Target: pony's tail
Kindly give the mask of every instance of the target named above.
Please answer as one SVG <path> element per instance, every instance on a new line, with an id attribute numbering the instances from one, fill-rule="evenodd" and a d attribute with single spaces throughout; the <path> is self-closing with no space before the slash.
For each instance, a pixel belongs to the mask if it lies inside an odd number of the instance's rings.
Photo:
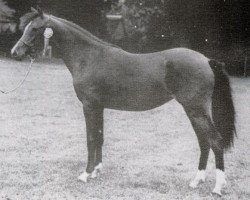
<path id="1" fill-rule="evenodd" d="M 235 111 L 234 106 L 229 79 L 227 74 L 225 70 L 224 69 L 225 64 L 217 61 L 215 60 L 209 60 L 209 64 L 213 71 L 214 72 L 215 80 L 214 90 L 212 98 L 212 116 L 214 123 L 215 126 L 217 130 L 221 135 L 222 137 L 221 144 L 224 149 L 229 149 L 232 145 L 233 147 L 234 139 L 235 134 L 236 136 L 235 121 Z"/>

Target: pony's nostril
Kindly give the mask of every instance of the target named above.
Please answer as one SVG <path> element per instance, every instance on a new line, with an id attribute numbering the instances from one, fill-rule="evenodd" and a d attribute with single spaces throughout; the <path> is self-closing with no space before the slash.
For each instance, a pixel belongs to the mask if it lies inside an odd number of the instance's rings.
<path id="1" fill-rule="evenodd" d="M 18 61 L 22 59 L 17 53 L 18 52 L 14 51 L 12 53 L 11 51 L 11 55 L 15 60 L 19 60 Z"/>

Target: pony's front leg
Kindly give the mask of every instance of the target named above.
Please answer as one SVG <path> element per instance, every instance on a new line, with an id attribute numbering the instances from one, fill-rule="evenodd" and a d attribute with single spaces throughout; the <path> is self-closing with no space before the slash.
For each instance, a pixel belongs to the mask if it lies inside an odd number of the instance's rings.
<path id="1" fill-rule="evenodd" d="M 103 118 L 103 109 L 98 106 L 84 106 L 84 112 L 86 124 L 87 136 L 88 159 L 86 171 L 78 177 L 80 181 L 86 182 L 90 176 L 93 178 L 96 176 L 96 172 L 95 167 L 96 163 L 96 155 L 98 159 L 100 159 L 100 155 L 97 156 L 96 153 L 97 150 L 100 151 L 99 142 L 100 144 L 100 127 L 102 127 L 102 120 L 99 120 Z M 100 164 L 99 162 L 98 165 Z"/>
<path id="2" fill-rule="evenodd" d="M 98 115 L 96 120 L 98 120 L 97 125 L 98 123 L 98 135 L 97 133 L 96 138 L 95 161 L 95 166 L 94 170 L 91 175 L 91 178 L 96 178 L 98 174 L 99 173 L 101 172 L 103 168 L 102 161 L 102 148 L 104 140 L 103 135 L 104 137 L 103 122 L 103 117 L 104 109 L 102 108 L 100 108 L 98 112 Z"/>

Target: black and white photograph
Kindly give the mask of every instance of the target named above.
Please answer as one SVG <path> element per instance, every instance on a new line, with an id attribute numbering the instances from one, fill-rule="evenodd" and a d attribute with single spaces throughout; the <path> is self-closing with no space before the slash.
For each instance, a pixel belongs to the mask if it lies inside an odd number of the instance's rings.
<path id="1" fill-rule="evenodd" d="M 250 200 L 250 0 L 4 0 L 0 0 L 0 174 L 0 200 Z"/>

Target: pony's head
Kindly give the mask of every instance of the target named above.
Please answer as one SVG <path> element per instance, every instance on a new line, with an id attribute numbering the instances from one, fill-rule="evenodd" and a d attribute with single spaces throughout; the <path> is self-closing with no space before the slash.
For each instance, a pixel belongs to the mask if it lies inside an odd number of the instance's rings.
<path id="1" fill-rule="evenodd" d="M 21 19 L 20 23 L 20 27 L 23 31 L 23 35 L 22 36 L 12 49 L 11 54 L 15 59 L 19 59 L 19 60 L 23 58 L 27 55 L 31 55 L 34 49 L 33 50 L 34 44 L 34 42 L 38 35 L 42 34 L 47 26 L 48 22 L 48 17 L 44 15 L 41 9 L 39 8 L 37 9 L 31 8 L 31 12 L 27 14 Z"/>

